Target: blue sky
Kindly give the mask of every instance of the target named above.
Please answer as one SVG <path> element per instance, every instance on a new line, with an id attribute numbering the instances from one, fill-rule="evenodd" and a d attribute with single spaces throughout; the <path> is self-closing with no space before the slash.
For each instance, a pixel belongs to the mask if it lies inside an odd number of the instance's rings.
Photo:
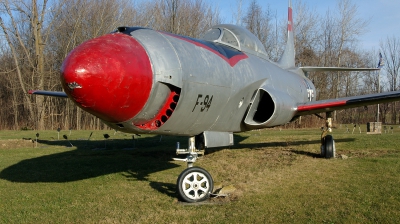
<path id="1" fill-rule="evenodd" d="M 351 2 L 357 5 L 359 14 L 359 17 L 369 20 L 369 23 L 364 34 L 358 38 L 360 41 L 360 45 L 366 50 L 379 49 L 379 42 L 389 37 L 395 36 L 400 38 L 400 0 L 352 0 Z M 220 15 L 226 23 L 233 23 L 233 19 L 232 14 L 237 11 L 237 0 L 204 0 L 213 5 L 217 5 L 220 11 Z M 269 4 L 271 10 L 276 11 L 278 19 L 278 21 L 287 17 L 287 12 L 288 0 L 258 0 L 258 2 L 265 10 Z M 311 11 L 318 11 L 323 16 L 327 10 L 335 11 L 338 0 L 301 0 L 302 2 L 307 4 Z M 242 0 L 243 7 L 242 12 L 245 11 L 251 0 Z M 292 0 L 293 6 L 298 0 Z"/>

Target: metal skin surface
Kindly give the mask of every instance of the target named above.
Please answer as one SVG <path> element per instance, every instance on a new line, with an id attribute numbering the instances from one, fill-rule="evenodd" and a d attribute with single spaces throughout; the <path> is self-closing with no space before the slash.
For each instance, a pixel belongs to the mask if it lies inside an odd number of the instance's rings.
<path id="1" fill-rule="evenodd" d="M 308 101 L 307 94 L 307 84 L 313 88 L 312 84 L 305 76 L 282 70 L 278 65 L 265 59 L 246 53 L 242 53 L 233 60 L 228 59 L 204 45 L 192 39 L 164 33 L 148 29 L 139 29 L 130 33 L 132 39 L 137 40 L 146 51 L 152 64 L 153 74 L 153 83 L 152 94 L 148 102 L 137 116 L 118 124 L 106 122 L 112 127 L 125 132 L 169 134 L 193 136 L 206 131 L 239 132 L 261 127 L 257 125 L 247 125 L 242 122 L 248 109 L 252 102 L 252 98 L 259 88 L 263 88 L 271 94 L 275 104 L 282 105 L 273 115 L 279 118 L 279 122 L 271 123 L 266 122 L 263 127 L 275 126 L 290 121 L 294 114 L 298 102 Z M 160 108 L 164 103 L 154 101 L 163 97 L 156 94 L 160 88 L 168 85 L 180 88 L 180 97 L 175 109 L 167 121 L 160 126 L 153 129 L 144 129 L 136 125 L 151 118 L 154 114 L 149 114 L 149 108 Z M 280 99 L 290 99 L 284 102 Z"/>

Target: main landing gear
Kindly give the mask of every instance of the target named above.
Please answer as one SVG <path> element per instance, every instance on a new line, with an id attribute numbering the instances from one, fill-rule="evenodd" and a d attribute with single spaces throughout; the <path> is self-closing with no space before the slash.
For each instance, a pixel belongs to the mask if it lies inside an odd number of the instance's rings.
<path id="1" fill-rule="evenodd" d="M 322 128 L 321 141 L 321 156 L 327 158 L 327 159 L 331 158 L 335 158 L 336 149 L 335 148 L 335 142 L 331 134 L 330 136 L 328 133 L 332 132 L 332 112 L 327 112 L 326 115 L 326 127 L 324 128 Z"/>
<path id="2" fill-rule="evenodd" d="M 177 182 L 177 187 L 179 195 L 184 201 L 192 203 L 193 202 L 200 202 L 205 200 L 209 198 L 213 190 L 213 180 L 211 176 L 205 169 L 198 167 L 193 167 L 194 162 L 196 161 L 199 155 L 204 155 L 203 145 L 200 139 L 200 144 L 198 144 L 198 149 L 196 149 L 195 141 L 196 137 L 190 137 L 189 140 L 188 149 L 180 149 L 178 143 L 176 151 L 177 155 L 187 154 L 187 158 L 183 159 L 174 158 L 174 160 L 187 162 L 187 168 L 179 176 Z"/>

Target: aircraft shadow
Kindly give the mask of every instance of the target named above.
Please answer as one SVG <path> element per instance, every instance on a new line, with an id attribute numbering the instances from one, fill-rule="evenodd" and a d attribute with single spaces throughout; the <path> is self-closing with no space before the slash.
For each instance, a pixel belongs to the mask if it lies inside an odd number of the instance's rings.
<path id="1" fill-rule="evenodd" d="M 114 173 L 123 173 L 128 180 L 141 180 L 148 181 L 151 187 L 167 195 L 175 197 L 175 184 L 154 182 L 148 180 L 149 174 L 178 167 L 180 166 L 172 162 L 175 148 L 175 140 L 160 141 L 160 136 L 155 136 L 137 140 L 134 145 L 132 139 L 104 140 L 72 140 L 69 142 L 65 140 L 55 141 L 39 140 L 38 143 L 41 147 L 56 146 L 70 146 L 70 142 L 77 149 L 68 151 L 23 160 L 0 171 L 0 178 L 11 182 L 28 183 L 46 182 L 47 183 L 62 183 L 82 180 Z M 182 172 L 185 167 L 182 163 Z M 138 147 L 132 149 L 133 146 Z"/>
<path id="2" fill-rule="evenodd" d="M 249 137 L 238 136 L 240 135 L 235 135 L 234 137 L 236 145 L 230 147 L 230 149 L 239 149 L 244 148 L 257 149 L 261 148 L 284 147 L 294 147 L 294 149 L 289 150 L 296 154 L 304 155 L 307 156 L 315 158 L 322 158 L 320 154 L 321 153 L 315 153 L 307 151 L 297 150 L 295 149 L 296 146 L 305 145 L 310 145 L 315 144 L 319 145 L 321 143 L 321 139 L 302 141 L 290 141 L 292 142 L 284 141 L 275 142 L 253 143 L 240 143 L 242 142 L 248 138 Z M 351 142 L 355 141 L 355 138 L 343 138 L 341 139 L 335 139 L 335 142 L 338 143 Z M 224 149 L 226 148 L 213 148 L 207 150 L 207 153 L 213 153 Z"/>
<path id="3" fill-rule="evenodd" d="M 72 140 L 68 142 L 67 140 L 52 141 L 48 140 L 39 140 L 38 142 L 41 147 L 55 146 L 70 146 L 71 143 L 77 149 L 23 160 L 0 171 L 0 178 L 11 182 L 28 183 L 46 182 L 47 183 L 62 183 L 82 180 L 114 173 L 123 173 L 128 180 L 137 180 L 148 181 L 150 186 L 156 190 L 171 197 L 176 197 L 176 189 L 175 184 L 158 182 L 149 180 L 149 175 L 153 173 L 181 166 L 171 162 L 174 155 L 176 142 L 181 141 L 181 148 L 187 147 L 187 137 L 166 136 L 166 137 L 155 136 L 136 140 L 128 139 L 102 140 Z M 319 143 L 319 140 L 310 141 L 280 142 L 254 143 L 240 143 L 249 137 L 235 136 L 236 145 L 229 148 L 233 149 L 248 148 L 257 148 L 295 145 L 314 144 Z M 314 153 L 295 150 L 292 152 L 313 157 L 319 157 L 319 155 Z M 213 148 L 206 151 L 207 154 L 221 150 L 222 148 Z M 335 142 L 342 142 L 355 141 L 349 138 L 347 139 L 336 139 Z M 182 172 L 185 167 L 182 163 Z"/>

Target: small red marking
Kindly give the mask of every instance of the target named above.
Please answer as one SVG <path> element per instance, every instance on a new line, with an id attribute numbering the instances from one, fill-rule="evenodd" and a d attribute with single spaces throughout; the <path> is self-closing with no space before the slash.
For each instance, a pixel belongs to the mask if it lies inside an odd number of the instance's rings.
<path id="1" fill-rule="evenodd" d="M 178 35 L 170 34 L 172 33 L 161 32 L 161 33 L 177 38 L 193 44 L 197 46 L 205 49 L 215 54 L 227 62 L 232 67 L 233 67 L 240 61 L 244 59 L 247 59 L 248 57 L 247 55 L 243 53 L 238 55 L 236 55 L 228 59 L 228 58 L 221 54 L 217 51 L 205 45 L 198 42 L 194 41 L 191 40 Z"/>
<path id="2" fill-rule="evenodd" d="M 292 13 L 292 9 L 290 6 L 288 9 L 288 31 L 292 31 L 293 29 L 293 20 Z"/>
<path id="3" fill-rule="evenodd" d="M 327 108 L 332 108 L 340 106 L 342 106 L 346 105 L 347 101 L 345 100 L 343 101 L 331 102 L 327 103 L 323 103 L 319 104 L 311 105 L 298 106 L 297 111 L 306 111 L 322 109 Z"/>
<path id="4" fill-rule="evenodd" d="M 67 57 L 64 61 L 61 70 L 61 78 L 64 90 L 75 102 L 79 106 L 84 110 L 108 122 L 123 122 L 129 120 L 139 113 L 147 101 L 151 91 L 153 74 L 149 58 L 145 50 L 133 37 L 123 34 L 116 33 L 114 34 L 108 34 L 85 42 L 74 49 Z M 80 87 L 73 88 L 76 84 Z"/>

